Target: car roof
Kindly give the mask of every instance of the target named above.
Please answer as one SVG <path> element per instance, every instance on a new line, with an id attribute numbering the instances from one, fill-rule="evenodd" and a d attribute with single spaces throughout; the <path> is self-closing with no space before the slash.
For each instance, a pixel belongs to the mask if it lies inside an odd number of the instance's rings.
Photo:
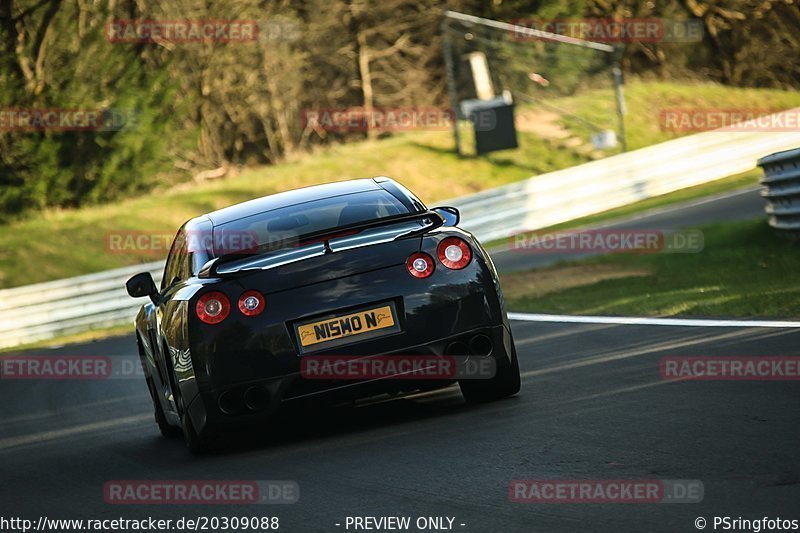
<path id="1" fill-rule="evenodd" d="M 215 227 L 230 222 L 276 209 L 304 203 L 320 199 L 368 191 L 382 190 L 377 181 L 392 181 L 387 178 L 381 178 L 377 180 L 373 178 L 364 178 L 330 183 L 306 187 L 269 195 L 237 204 L 209 213 L 203 217 L 211 220 Z"/>

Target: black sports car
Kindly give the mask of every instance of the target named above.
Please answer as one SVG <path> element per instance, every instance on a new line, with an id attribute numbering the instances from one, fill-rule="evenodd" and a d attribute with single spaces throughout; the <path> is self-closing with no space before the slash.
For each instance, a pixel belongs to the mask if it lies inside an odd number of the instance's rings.
<path id="1" fill-rule="evenodd" d="M 518 361 L 497 275 L 489 256 L 473 235 L 457 227 L 460 215 L 454 207 L 429 208 L 395 180 L 383 177 L 332 183 L 280 193 L 235 205 L 189 220 L 179 230 L 169 253 L 159 290 L 149 273 L 136 274 L 125 284 L 131 297 L 150 297 L 135 320 L 137 342 L 159 427 L 164 436 L 182 434 L 192 452 L 207 448 L 210 439 L 227 427 L 266 421 L 285 403 L 322 397 L 328 402 L 443 387 L 456 379 L 397 379 L 385 376 L 357 379 L 308 379 L 300 369 L 305 358 L 342 354 L 358 358 L 388 358 L 394 355 L 436 357 L 488 358 L 494 362 L 491 379 L 458 379 L 464 398 L 470 402 L 486 401 L 516 394 L 520 387 Z"/>

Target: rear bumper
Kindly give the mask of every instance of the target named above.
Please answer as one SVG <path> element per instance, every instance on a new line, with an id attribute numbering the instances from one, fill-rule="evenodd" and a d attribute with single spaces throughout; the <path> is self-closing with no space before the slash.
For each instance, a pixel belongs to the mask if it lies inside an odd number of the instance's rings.
<path id="1" fill-rule="evenodd" d="M 474 335 L 483 334 L 491 337 L 497 362 L 510 358 L 510 335 L 496 279 L 482 255 L 478 253 L 466 269 L 455 271 L 440 267 L 427 279 L 418 279 L 408 275 L 404 264 L 271 294 L 262 287 L 249 285 L 246 277 L 232 291 L 232 295 L 244 289 L 257 288 L 266 294 L 266 310 L 259 316 L 213 326 L 190 323 L 191 357 L 198 393 L 189 403 L 188 410 L 198 431 L 206 424 L 236 423 L 269 417 L 282 403 L 321 396 L 344 400 L 383 393 L 439 387 L 448 383 L 426 381 L 421 383 L 404 380 L 383 380 L 367 383 L 342 382 L 330 383 L 303 379 L 300 375 L 301 358 L 307 355 L 334 355 L 365 356 L 402 354 L 443 355 L 448 345 L 456 341 L 468 343 Z M 327 349 L 315 350 L 302 355 L 294 330 L 294 323 L 386 302 L 394 302 L 400 331 Z M 245 404 L 243 397 L 250 389 L 258 389 L 268 397 L 266 404 L 250 410 Z M 220 409 L 220 397 L 227 394 L 235 396 L 231 402 L 240 406 L 236 409 Z"/>
<path id="2" fill-rule="evenodd" d="M 201 391 L 190 404 L 188 411 L 196 428 L 200 431 L 207 426 L 216 429 L 267 422 L 284 405 L 301 402 L 323 401 L 327 404 L 345 402 L 385 394 L 397 394 L 425 390 L 433 390 L 450 385 L 455 380 L 372 379 L 363 381 L 306 379 L 301 373 L 298 360 L 298 369 L 294 372 L 279 376 L 265 376 L 255 377 L 215 389 Z M 411 346 L 398 352 L 389 352 L 381 355 L 442 355 L 455 343 L 462 343 L 469 347 L 472 340 L 479 336 L 485 336 L 491 339 L 491 354 L 500 366 L 508 363 L 511 357 L 513 340 L 507 326 L 502 324 L 489 327 L 478 328 L 434 340 L 423 345 Z"/>
<path id="3" fill-rule="evenodd" d="M 440 267 L 429 278 L 419 279 L 410 276 L 403 264 L 278 292 L 270 293 L 257 276 L 239 278 L 224 285 L 218 284 L 234 303 L 243 290 L 256 289 L 265 293 L 266 311 L 255 317 L 231 317 L 218 325 L 203 324 L 189 313 L 189 335 L 192 366 L 199 391 L 214 390 L 256 378 L 278 377 L 298 372 L 301 349 L 293 327 L 296 322 L 345 314 L 351 311 L 393 302 L 401 330 L 374 338 L 353 337 L 351 343 L 327 349 L 323 343 L 317 350 L 306 350 L 306 354 L 373 355 L 396 352 L 424 345 L 474 329 L 505 324 L 506 320 L 495 279 L 482 257 L 478 256 L 466 269 L 455 271 Z"/>

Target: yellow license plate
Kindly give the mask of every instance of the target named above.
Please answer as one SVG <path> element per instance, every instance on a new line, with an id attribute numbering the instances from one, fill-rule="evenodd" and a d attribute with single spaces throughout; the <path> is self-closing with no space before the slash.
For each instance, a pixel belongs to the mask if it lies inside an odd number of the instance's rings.
<path id="1" fill-rule="evenodd" d="M 395 322 L 391 306 L 387 305 L 381 307 L 298 326 L 297 333 L 301 346 L 306 347 L 319 343 L 347 337 L 354 336 L 381 329 L 393 327 Z"/>

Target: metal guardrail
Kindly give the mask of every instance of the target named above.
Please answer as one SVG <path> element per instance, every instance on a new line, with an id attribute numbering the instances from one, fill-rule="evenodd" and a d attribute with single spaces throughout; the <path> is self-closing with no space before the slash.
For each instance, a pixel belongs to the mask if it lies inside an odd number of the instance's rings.
<path id="1" fill-rule="evenodd" d="M 4 316 L 0 323 L 0 349 L 49 339 L 58 336 L 87 331 L 132 322 L 143 300 L 130 298 L 125 290 L 125 281 L 135 273 L 149 271 L 158 284 L 162 275 L 163 261 L 157 261 L 83 276 L 0 290 L 0 316 Z"/>
<path id="2" fill-rule="evenodd" d="M 506 238 L 520 232 L 538 229 L 753 169 L 757 160 L 767 154 L 800 146 L 800 132 L 734 132 L 712 131 L 693 135 L 567 169 L 533 177 L 526 180 L 441 203 L 457 206 L 462 212 L 462 226 L 484 241 Z M 57 336 L 131 322 L 142 303 L 142 299 L 132 299 L 125 293 L 124 282 L 135 272 L 150 271 L 158 283 L 164 263 L 155 262 L 105 272 L 0 291 L 0 349 L 48 339 Z M 776 174 L 772 183 L 765 178 L 769 193 L 782 198 L 771 215 L 797 228 L 800 218 L 789 219 L 787 209 L 797 209 L 798 180 L 790 186 Z M 775 154 L 758 161 L 771 167 Z"/>
<path id="3" fill-rule="evenodd" d="M 769 224 L 776 229 L 797 234 L 800 230 L 800 148 L 775 153 L 760 159 L 757 164 L 764 170 L 765 174 L 761 182 L 764 187 L 761 193 L 767 202 L 765 210 L 768 215 Z"/>
<path id="4" fill-rule="evenodd" d="M 485 241 L 507 238 L 519 232 L 534 230 L 605 211 L 641 200 L 755 169 L 756 160 L 770 153 L 800 146 L 800 132 L 728 131 L 708 131 L 539 176 L 450 201 L 462 211 L 462 225 Z"/>

